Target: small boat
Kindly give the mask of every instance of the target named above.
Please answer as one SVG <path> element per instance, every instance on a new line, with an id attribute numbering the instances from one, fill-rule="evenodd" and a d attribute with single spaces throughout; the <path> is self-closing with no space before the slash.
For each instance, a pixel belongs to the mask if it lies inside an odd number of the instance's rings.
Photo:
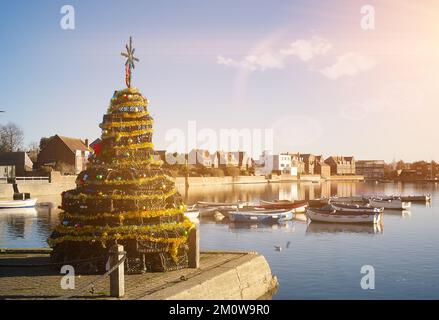
<path id="1" fill-rule="evenodd" d="M 193 206 L 188 208 L 184 215 L 185 216 L 190 219 L 194 219 L 198 218 L 200 213 L 198 209 L 197 210 L 196 205 Z"/>
<path id="2" fill-rule="evenodd" d="M 37 200 L 36 198 L 32 198 L 34 199 L 18 200 L 1 200 L 0 203 L 0 209 L 15 208 L 31 208 L 35 207 Z"/>
<path id="3" fill-rule="evenodd" d="M 368 205 L 370 204 L 364 205 L 355 204 L 349 203 L 351 204 L 341 203 L 333 203 L 331 202 L 332 207 L 339 211 L 358 212 L 367 212 L 376 213 L 383 212 L 384 208 L 380 207 L 375 207 Z"/>
<path id="4" fill-rule="evenodd" d="M 314 208 L 319 208 L 325 206 L 329 204 L 330 200 L 329 198 L 320 198 L 316 199 L 312 199 L 308 200 L 308 206 Z"/>
<path id="5" fill-rule="evenodd" d="M 292 210 L 287 209 L 275 210 L 261 210 L 257 209 L 255 210 L 250 208 L 242 211 L 233 211 L 229 213 L 229 220 L 232 222 L 254 222 L 271 223 L 289 220 L 293 218 Z"/>
<path id="6" fill-rule="evenodd" d="M 233 211 L 243 207 L 244 203 L 239 202 L 235 203 L 215 202 L 198 201 L 196 205 L 199 208 L 201 217 L 214 217 L 214 215 L 218 212 L 227 217 L 229 211 Z"/>
<path id="7" fill-rule="evenodd" d="M 409 209 L 411 205 L 411 202 L 407 202 L 403 201 L 399 198 L 373 198 L 369 200 L 369 204 L 374 207 L 378 207 L 386 209 L 390 209 L 401 210 Z"/>
<path id="8" fill-rule="evenodd" d="M 235 203 L 228 203 L 216 202 L 198 201 L 197 204 L 198 207 L 210 207 L 208 208 L 217 207 L 223 207 L 232 206 L 236 206 L 236 207 L 240 205 L 240 203 L 239 202 Z"/>
<path id="9" fill-rule="evenodd" d="M 207 207 L 203 207 L 199 208 L 201 217 L 213 217 L 219 213 L 226 217 L 228 217 L 229 212 L 232 211 L 236 211 L 240 207 L 236 205 L 232 206 L 223 206 Z"/>
<path id="10" fill-rule="evenodd" d="M 330 205 L 326 207 L 322 208 L 308 208 L 306 212 L 307 217 L 312 221 L 322 222 L 337 223 L 379 223 L 382 219 L 382 212 L 374 212 L 366 211 L 362 212 L 342 211 L 336 209 Z"/>
<path id="11" fill-rule="evenodd" d="M 366 199 L 362 196 L 358 196 L 351 196 L 341 197 L 335 196 L 330 198 L 330 202 L 333 203 L 363 203 L 368 200 Z"/>
<path id="12" fill-rule="evenodd" d="M 406 202 L 427 202 L 431 201 L 431 195 L 427 194 L 429 195 L 407 195 L 398 197 L 403 201 Z"/>
<path id="13" fill-rule="evenodd" d="M 294 213 L 301 213 L 305 212 L 307 205 L 308 207 L 308 202 L 305 200 L 298 201 L 298 200 L 292 201 L 294 202 L 287 200 L 280 200 L 268 201 L 260 200 L 260 205 L 259 207 L 267 209 L 292 209 Z"/>

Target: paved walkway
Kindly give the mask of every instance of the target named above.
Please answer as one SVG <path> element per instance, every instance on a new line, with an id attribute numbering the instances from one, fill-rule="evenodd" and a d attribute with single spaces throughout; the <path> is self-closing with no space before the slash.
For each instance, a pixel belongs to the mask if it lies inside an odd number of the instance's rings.
<path id="1" fill-rule="evenodd" d="M 256 257 L 263 257 L 255 253 L 239 252 L 202 252 L 200 256 L 200 269 L 187 269 L 162 273 L 150 273 L 125 276 L 125 295 L 123 299 L 166 299 L 168 295 L 172 295 L 186 287 L 192 288 L 198 287 L 205 282 L 218 276 L 219 272 L 224 273 L 229 270 L 249 263 Z M 93 299 L 114 299 L 109 296 L 109 276 L 105 277 L 93 287 L 86 285 L 99 277 L 95 275 L 75 276 L 75 290 L 62 290 L 60 284 L 63 275 L 48 267 L 0 267 L 0 299 L 50 299 L 59 297 L 64 298 Z M 19 265 L 27 264 L 34 265 L 50 263 L 49 254 L 36 252 L 24 253 L 7 253 L 0 253 L 0 265 L 12 264 Z M 238 284 L 241 290 L 242 284 Z"/>

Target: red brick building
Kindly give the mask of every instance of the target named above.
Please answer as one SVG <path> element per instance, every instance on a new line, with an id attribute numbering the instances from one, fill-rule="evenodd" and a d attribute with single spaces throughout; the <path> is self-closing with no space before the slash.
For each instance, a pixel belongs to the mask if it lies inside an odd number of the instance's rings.
<path id="1" fill-rule="evenodd" d="M 64 174 L 77 174 L 86 168 L 86 164 L 90 153 L 92 150 L 89 148 L 87 139 L 85 142 L 80 139 L 55 135 L 50 138 L 38 155 L 38 164 L 41 166 L 52 166 L 55 170 L 60 171 Z"/>

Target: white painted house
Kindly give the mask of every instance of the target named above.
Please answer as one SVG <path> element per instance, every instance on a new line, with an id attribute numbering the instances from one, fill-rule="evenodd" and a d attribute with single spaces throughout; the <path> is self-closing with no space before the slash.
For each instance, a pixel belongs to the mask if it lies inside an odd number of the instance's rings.
<path id="1" fill-rule="evenodd" d="M 259 165 L 263 168 L 262 170 L 265 174 L 269 174 L 273 172 L 295 176 L 297 176 L 297 166 L 292 166 L 292 155 L 285 153 L 277 154 L 273 155 L 268 153 L 264 151 L 260 158 Z"/>

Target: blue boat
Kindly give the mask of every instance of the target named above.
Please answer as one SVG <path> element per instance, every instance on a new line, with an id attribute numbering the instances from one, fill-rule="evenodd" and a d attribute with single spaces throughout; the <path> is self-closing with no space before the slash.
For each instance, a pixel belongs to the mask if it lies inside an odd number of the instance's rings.
<path id="1" fill-rule="evenodd" d="M 279 222 L 293 219 L 293 214 L 292 209 L 271 210 L 259 209 L 251 209 L 247 209 L 240 211 L 233 211 L 229 213 L 229 220 L 232 222 L 251 222 L 272 223 Z"/>

